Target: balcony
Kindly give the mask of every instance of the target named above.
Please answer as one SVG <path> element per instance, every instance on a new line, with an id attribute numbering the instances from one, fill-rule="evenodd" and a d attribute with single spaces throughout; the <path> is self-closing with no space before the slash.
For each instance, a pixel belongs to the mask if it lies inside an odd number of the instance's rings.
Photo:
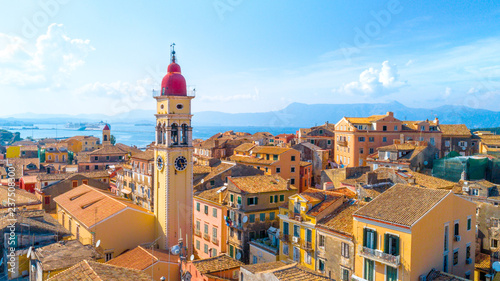
<path id="1" fill-rule="evenodd" d="M 187 95 L 189 97 L 195 97 L 196 95 L 196 90 L 194 86 L 189 86 L 188 84 Z M 157 90 L 152 90 L 152 97 L 154 98 L 163 96 L 161 94 L 161 91 Z"/>
<path id="2" fill-rule="evenodd" d="M 382 252 L 382 251 L 365 247 L 361 245 L 359 247 L 359 255 L 379 262 L 390 266 L 397 267 L 400 265 L 400 255 L 396 256 L 386 253 Z"/>
<path id="3" fill-rule="evenodd" d="M 289 212 L 288 215 L 289 219 L 295 220 L 296 221 L 301 222 L 303 221 L 303 217 L 300 214 L 300 213 Z"/>
<path id="4" fill-rule="evenodd" d="M 309 242 L 306 241 L 302 242 L 302 249 L 303 249 L 309 252 L 313 251 L 312 242 Z"/>
<path id="5" fill-rule="evenodd" d="M 210 241 L 210 235 L 206 233 L 204 233 L 203 236 L 204 239 L 208 241 Z"/>
<path id="6" fill-rule="evenodd" d="M 201 237 L 201 231 L 199 229 L 195 229 L 195 230 L 194 234 L 199 237 Z"/>
<path id="7" fill-rule="evenodd" d="M 335 142 L 340 146 L 346 147 L 348 146 L 348 142 L 344 140 L 339 141 Z"/>
<path id="8" fill-rule="evenodd" d="M 289 234 L 280 234 L 280 235 L 279 239 L 284 242 L 288 243 L 290 240 Z"/>
<path id="9" fill-rule="evenodd" d="M 301 242 L 301 238 L 296 236 L 293 236 L 291 240 L 293 244 L 299 245 L 300 247 Z"/>
<path id="10" fill-rule="evenodd" d="M 212 238 L 212 243 L 215 245 L 219 245 L 219 240 L 215 238 Z"/>

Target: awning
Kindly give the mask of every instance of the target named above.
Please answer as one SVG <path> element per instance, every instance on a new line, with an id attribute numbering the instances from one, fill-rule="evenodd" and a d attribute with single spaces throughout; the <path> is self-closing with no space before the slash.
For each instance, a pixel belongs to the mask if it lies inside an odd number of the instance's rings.
<path id="1" fill-rule="evenodd" d="M 131 190 L 123 189 L 120 191 L 125 194 L 130 194 L 131 192 Z"/>

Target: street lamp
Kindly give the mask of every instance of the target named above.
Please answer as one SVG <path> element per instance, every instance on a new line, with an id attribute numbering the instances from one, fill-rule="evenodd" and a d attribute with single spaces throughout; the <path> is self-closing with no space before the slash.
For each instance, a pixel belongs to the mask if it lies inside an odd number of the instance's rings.
<path id="1" fill-rule="evenodd" d="M 178 244 L 170 248 L 170 252 L 174 255 L 179 255 L 180 263 L 180 276 L 182 281 L 188 281 L 192 278 L 189 277 L 191 276 L 188 271 L 184 272 L 182 266 L 184 261 L 185 262 L 187 263 L 187 250 L 188 250 L 187 246 L 185 246 L 183 241 L 182 236 L 178 239 Z M 192 255 L 190 259 L 191 260 L 193 260 L 194 256 Z M 186 236 L 186 242 L 187 240 L 187 234 Z"/>

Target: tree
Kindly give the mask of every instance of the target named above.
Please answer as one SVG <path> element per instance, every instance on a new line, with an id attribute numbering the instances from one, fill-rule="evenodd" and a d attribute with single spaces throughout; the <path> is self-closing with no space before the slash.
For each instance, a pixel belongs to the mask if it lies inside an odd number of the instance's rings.
<path id="1" fill-rule="evenodd" d="M 111 135 L 110 137 L 110 141 L 113 146 L 116 142 L 116 139 L 114 135 Z"/>

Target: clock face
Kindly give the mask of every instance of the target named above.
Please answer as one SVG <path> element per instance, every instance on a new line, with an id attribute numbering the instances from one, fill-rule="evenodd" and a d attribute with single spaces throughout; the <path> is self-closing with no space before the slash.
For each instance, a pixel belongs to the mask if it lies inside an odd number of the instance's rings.
<path id="1" fill-rule="evenodd" d="M 187 166 L 187 161 L 185 157 L 184 156 L 180 156 L 176 158 L 174 164 L 175 164 L 175 168 L 179 171 L 183 171 Z"/>
<path id="2" fill-rule="evenodd" d="M 157 166 L 158 171 L 159 170 L 162 170 L 163 168 L 163 158 L 159 155 L 157 158 L 156 162 Z"/>

